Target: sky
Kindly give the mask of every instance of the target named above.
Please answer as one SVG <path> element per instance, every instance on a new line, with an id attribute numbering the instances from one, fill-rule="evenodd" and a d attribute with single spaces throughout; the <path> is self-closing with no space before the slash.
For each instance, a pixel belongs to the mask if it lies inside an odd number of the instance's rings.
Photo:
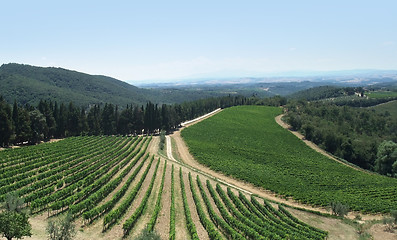
<path id="1" fill-rule="evenodd" d="M 13 62 L 46 67 L 60 67 L 97 75 L 107 75 L 130 83 L 167 81 L 176 79 L 210 77 L 240 77 L 257 76 L 288 71 L 321 71 L 363 69 L 397 70 L 397 1 L 339 0 L 326 1 L 258 0 L 225 1 L 221 0 L 179 1 L 134 1 L 70 0 L 66 1 L 18 0 L 1 2 L 0 55 L 0 64 Z"/>

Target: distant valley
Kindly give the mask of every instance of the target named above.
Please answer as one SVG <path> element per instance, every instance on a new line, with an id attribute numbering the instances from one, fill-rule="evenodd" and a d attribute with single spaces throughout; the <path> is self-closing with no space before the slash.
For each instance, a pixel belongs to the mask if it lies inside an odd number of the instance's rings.
<path id="1" fill-rule="evenodd" d="M 48 100 L 62 102 L 72 102 L 80 106 L 87 106 L 93 104 L 99 104 L 110 103 L 121 106 L 129 104 L 142 105 L 150 101 L 157 104 L 167 103 L 165 104 L 179 103 L 212 97 L 235 95 L 242 95 L 248 97 L 254 96 L 258 97 L 287 96 L 299 91 L 321 86 L 335 86 L 340 87 L 396 85 L 397 79 L 397 71 L 379 71 L 373 70 L 361 71 L 344 71 L 324 73 L 313 73 L 306 76 L 297 72 L 295 78 L 291 72 L 287 77 L 278 76 L 274 77 L 214 78 L 190 79 L 164 83 L 142 83 L 137 87 L 111 77 L 87 74 L 61 68 L 50 67 L 46 68 L 13 63 L 0 66 L 0 81 L 1 87 L 0 94 L 9 104 L 15 100 L 20 104 L 36 105 L 41 100 Z"/>

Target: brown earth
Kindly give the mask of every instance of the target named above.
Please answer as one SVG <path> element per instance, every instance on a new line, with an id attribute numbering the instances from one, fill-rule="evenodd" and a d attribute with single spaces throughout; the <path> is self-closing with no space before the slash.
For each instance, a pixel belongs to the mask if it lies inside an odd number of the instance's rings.
<path id="1" fill-rule="evenodd" d="M 383 224 L 375 224 L 371 226 L 371 227 L 368 231 L 374 238 L 374 240 L 386 240 L 384 239 L 393 240 L 397 240 L 397 229 L 392 230 L 395 232 L 390 232 L 386 230 L 386 226 Z"/>
<path id="2" fill-rule="evenodd" d="M 176 238 L 177 240 L 181 240 L 190 239 L 190 237 L 189 233 L 187 229 L 186 219 L 184 211 L 183 202 L 181 191 L 180 183 L 179 166 L 178 166 L 174 164 L 174 176 L 175 198 L 175 226 Z"/>
<path id="3" fill-rule="evenodd" d="M 159 213 L 155 227 L 155 231 L 160 235 L 161 239 L 167 239 L 169 235 L 170 223 L 170 217 L 171 195 L 171 171 L 172 165 L 168 163 L 167 166 L 164 182 L 163 192 L 161 202 L 161 209 Z M 174 176 L 174 180 L 175 182 L 175 178 Z"/>
<path id="4" fill-rule="evenodd" d="M 199 238 L 204 240 L 209 239 L 208 233 L 207 232 L 201 223 L 196 209 L 196 205 L 195 205 L 191 190 L 190 191 L 190 186 L 188 178 L 188 171 L 182 171 L 186 194 L 189 207 L 192 219 L 196 226 L 197 233 Z M 208 213 L 207 216 L 208 218 Z"/>

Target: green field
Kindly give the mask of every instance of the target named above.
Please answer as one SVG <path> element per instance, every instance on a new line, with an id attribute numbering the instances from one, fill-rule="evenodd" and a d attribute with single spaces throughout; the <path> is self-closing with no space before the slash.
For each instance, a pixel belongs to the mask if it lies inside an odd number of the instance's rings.
<path id="1" fill-rule="evenodd" d="M 348 204 L 352 210 L 359 210 L 365 212 L 386 212 L 397 207 L 397 179 L 361 172 L 348 167 L 327 158 L 308 147 L 300 140 L 277 124 L 274 119 L 281 112 L 281 108 L 253 106 L 241 106 L 227 109 L 208 119 L 183 130 L 182 135 L 187 143 L 192 154 L 202 163 L 213 169 L 273 191 L 284 196 L 289 196 L 304 203 L 325 206 L 334 201 L 339 201 Z"/>

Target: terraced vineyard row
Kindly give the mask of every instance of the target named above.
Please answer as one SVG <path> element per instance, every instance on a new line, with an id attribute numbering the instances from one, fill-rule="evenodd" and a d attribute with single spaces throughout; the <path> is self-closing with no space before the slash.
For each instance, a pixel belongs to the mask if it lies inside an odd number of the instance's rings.
<path id="1" fill-rule="evenodd" d="M 199 175 L 196 175 L 196 181 L 194 181 L 191 172 L 188 176 L 190 188 L 195 205 L 195 209 L 200 218 L 200 221 L 206 230 L 210 239 L 312 239 L 326 239 L 327 232 L 312 227 L 296 219 L 285 209 L 279 206 L 280 211 L 272 207 L 268 202 L 264 201 L 263 205 L 259 203 L 257 199 L 251 196 L 251 201 L 247 200 L 246 196 L 242 193 L 238 192 L 241 197 L 235 196 L 231 189 L 227 188 L 228 195 L 224 192 L 224 188 L 216 182 L 216 192 L 209 180 L 206 181 L 206 190 L 200 179 Z M 261 212 L 263 209 L 267 209 L 270 205 L 272 211 Z M 196 238 L 195 232 L 191 230 L 192 238 Z M 256 202 L 257 206 L 252 203 Z"/>
<path id="2" fill-rule="evenodd" d="M 375 174 L 370 174 L 350 168 L 325 157 L 310 148 L 292 134 L 278 125 L 273 118 L 282 112 L 280 108 L 255 106 L 240 106 L 226 109 L 211 118 L 183 130 L 182 134 L 191 152 L 200 163 L 208 166 L 212 169 L 254 184 L 286 197 L 290 197 L 303 203 L 323 206 L 327 206 L 332 202 L 341 202 L 349 205 L 351 209 L 366 212 L 388 212 L 397 207 L 397 179 Z"/>
<path id="3" fill-rule="evenodd" d="M 174 167 L 171 163 L 148 154 L 148 148 L 152 137 L 80 137 L 68 139 L 59 142 L 31 147 L 32 151 L 21 150 L 0 152 L 0 160 L 3 164 L 1 169 L 8 168 L 4 173 L 15 170 L 15 176 L 9 176 L 10 181 L 3 181 L 1 197 L 12 191 L 25 198 L 26 206 L 31 209 L 35 216 L 49 216 L 69 212 L 77 222 L 81 223 L 79 234 L 86 232 L 91 239 L 93 235 L 101 238 L 134 237 L 144 228 L 160 231 L 168 239 L 184 239 L 189 236 L 181 235 L 181 227 L 186 229 L 186 233 L 191 235 L 192 239 L 206 238 L 217 239 L 233 238 L 244 239 L 257 239 L 276 238 L 304 239 L 313 236 L 317 239 L 324 239 L 326 233 L 292 219 L 285 209 L 262 212 L 267 207 L 253 197 L 250 202 L 244 194 L 239 192 L 241 200 L 230 191 L 227 195 L 221 186 L 217 185 L 215 191 L 211 184 L 217 183 L 206 181 L 207 191 L 197 174 L 195 182 L 189 170 L 180 167 L 179 174 L 174 173 Z M 160 216 L 160 212 L 168 216 L 166 223 L 159 221 L 165 217 Z M 15 177 L 29 172 L 29 176 L 21 179 Z M 163 201 L 172 201 L 165 210 Z M 194 220 L 196 214 L 200 215 L 200 220 Z M 197 232 L 205 228 L 206 234 Z M 166 182 L 166 175 L 171 175 Z M 163 199 L 167 195 L 171 199 Z M 277 228 L 276 234 L 271 232 Z M 166 191 L 172 192 L 165 196 Z M 185 186 L 184 182 L 190 183 Z"/>

